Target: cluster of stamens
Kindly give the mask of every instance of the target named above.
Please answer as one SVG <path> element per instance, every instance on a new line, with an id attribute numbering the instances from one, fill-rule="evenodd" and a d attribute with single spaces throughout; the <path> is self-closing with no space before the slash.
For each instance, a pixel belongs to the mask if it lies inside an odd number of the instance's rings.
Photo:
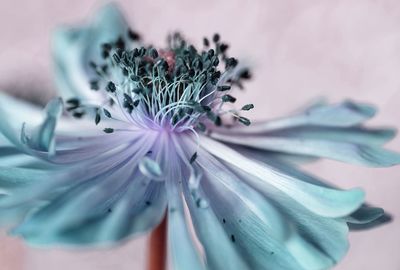
<path id="1" fill-rule="evenodd" d="M 102 61 L 88 63 L 95 73 L 95 79 L 90 82 L 91 89 L 95 91 L 105 91 L 106 102 L 95 108 L 96 112 L 95 121 L 97 125 L 103 115 L 110 118 L 111 114 L 107 108 L 118 104 L 127 118 L 140 125 L 148 125 L 149 121 L 156 127 L 177 131 L 189 129 L 204 131 L 210 122 L 218 126 L 223 124 L 222 116 L 229 114 L 233 116 L 232 118 L 246 125 L 251 124 L 248 119 L 240 115 L 240 111 L 253 109 L 253 104 L 243 105 L 240 110 L 224 110 L 223 105 L 227 103 L 234 103 L 237 99 L 228 93 L 234 85 L 242 89 L 242 81 L 251 78 L 248 69 L 239 66 L 237 60 L 227 55 L 228 45 L 221 42 L 218 34 L 214 35 L 211 42 L 205 37 L 203 41 L 204 48 L 200 51 L 185 41 L 179 33 L 168 36 L 168 48 L 158 50 L 151 46 L 147 47 L 133 48 L 132 43 L 139 39 L 139 35 L 129 30 L 127 38 L 121 37 L 113 43 L 106 43 L 102 45 Z M 84 103 L 77 99 L 72 99 L 67 101 L 69 105 L 68 110 L 72 112 L 74 116 L 79 117 L 86 113 Z"/>

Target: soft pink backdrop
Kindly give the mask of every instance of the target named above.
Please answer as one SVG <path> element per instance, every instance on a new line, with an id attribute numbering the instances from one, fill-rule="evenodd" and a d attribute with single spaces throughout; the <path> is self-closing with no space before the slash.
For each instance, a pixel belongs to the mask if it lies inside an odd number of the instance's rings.
<path id="1" fill-rule="evenodd" d="M 197 1 L 170 0 L 160 1 L 120 1 L 130 22 L 149 42 L 162 45 L 167 32 L 178 29 L 194 42 L 200 41 L 202 36 L 219 31 L 225 40 L 230 41 L 233 53 L 254 66 L 255 79 L 248 86 L 243 102 L 253 102 L 256 107 L 253 118 L 275 117 L 288 112 L 317 96 L 325 96 L 336 102 L 345 97 L 373 103 L 381 108 L 380 114 L 372 124 L 400 126 L 400 1 L 371 0 L 303 1 L 292 0 L 271 1 L 230 0 L 222 1 L 209 0 Z M 53 94 L 54 88 L 52 80 L 49 47 L 50 34 L 56 25 L 78 22 L 93 12 L 102 3 L 97 1 L 67 0 L 39 0 L 31 1 L 1 0 L 0 5 L 0 89 L 43 102 Z M 400 270 L 400 197 L 400 167 L 385 169 L 372 169 L 350 166 L 331 161 L 324 161 L 307 167 L 308 170 L 343 187 L 363 186 L 367 193 L 369 202 L 383 207 L 394 216 L 394 222 L 374 230 L 354 233 L 350 236 L 351 249 L 348 255 L 336 269 L 375 269 Z M 91 251 L 42 250 L 29 248 L 20 240 L 7 237 L 3 231 L 0 236 L 0 270 L 93 269 L 144 269 L 145 236 L 113 250 Z M 400 150 L 400 138 L 389 144 L 393 149 Z"/>

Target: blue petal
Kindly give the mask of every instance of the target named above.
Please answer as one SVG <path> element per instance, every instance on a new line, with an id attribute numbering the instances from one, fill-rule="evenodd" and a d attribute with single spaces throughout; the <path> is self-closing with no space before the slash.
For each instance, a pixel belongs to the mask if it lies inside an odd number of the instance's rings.
<path id="1" fill-rule="evenodd" d="M 89 68 L 89 62 L 99 60 L 101 53 L 101 44 L 114 41 L 120 36 L 126 36 L 128 27 L 126 22 L 118 8 L 112 4 L 108 4 L 98 11 L 92 22 L 86 26 L 79 28 L 66 27 L 62 29 L 58 29 L 55 34 L 53 40 L 53 55 L 55 63 L 55 68 L 56 82 L 61 95 L 66 99 L 74 97 L 81 97 L 90 99 L 94 99 L 98 98 L 97 93 L 89 89 L 89 82 L 93 76 L 93 70 Z"/>
<path id="2" fill-rule="evenodd" d="M 245 270 L 249 268 L 243 260 L 235 248 L 234 245 L 229 237 L 226 233 L 220 221 L 210 207 L 201 204 L 202 200 L 207 200 L 200 197 L 195 199 L 186 189 L 185 196 L 186 200 L 194 226 L 197 234 L 205 252 L 207 265 L 208 269 L 219 270 L 229 269 L 234 270 Z M 200 196 L 205 196 L 202 192 Z"/>
<path id="3" fill-rule="evenodd" d="M 49 172 L 43 170 L 23 168 L 9 167 L 0 167 L 0 188 L 14 188 L 19 186 L 23 186 L 34 182 L 38 183 L 42 180 L 48 176 Z"/>
<path id="4" fill-rule="evenodd" d="M 209 156 L 204 152 L 199 153 L 198 161 L 205 170 L 206 176 L 202 181 L 201 184 L 204 189 L 210 204 L 225 230 L 229 235 L 233 245 L 237 248 L 239 253 L 252 269 L 304 269 L 289 250 L 287 244 L 287 240 L 291 238 L 291 231 L 289 225 L 274 207 L 253 190 L 249 189 L 246 185 L 236 178 L 234 174 L 227 172 L 224 168 L 219 166 L 217 161 Z"/>
<path id="5" fill-rule="evenodd" d="M 219 217 L 221 223 L 227 230 L 232 232 L 231 226 L 245 226 L 248 220 L 252 221 L 252 227 L 244 230 L 248 232 L 256 231 L 260 229 L 265 230 L 270 234 L 273 239 L 268 239 L 268 244 L 274 246 L 274 250 L 282 249 L 286 251 L 286 258 L 282 260 L 289 265 L 274 266 L 274 260 L 277 258 L 266 256 L 270 252 L 264 251 L 260 257 L 267 261 L 262 262 L 258 255 L 253 256 L 255 248 L 251 249 L 252 253 L 248 256 L 248 246 L 243 249 L 242 243 L 237 242 L 236 232 L 230 236 L 235 246 L 242 250 L 240 253 L 254 269 L 262 268 L 281 269 L 318 269 L 326 269 L 330 267 L 334 264 L 334 260 L 326 255 L 324 251 L 318 248 L 311 242 L 304 238 L 301 231 L 294 228 L 292 222 L 286 218 L 284 220 L 281 216 L 273 207 L 269 206 L 266 199 L 262 198 L 256 192 L 249 188 L 233 174 L 226 169 L 214 158 L 205 152 L 200 150 L 197 162 L 205 169 L 207 178 L 200 183 L 207 189 L 207 197 L 213 209 Z M 290 266 L 291 260 L 289 259 L 292 255 L 301 266 Z M 248 233 L 244 241 L 250 241 L 252 233 Z M 272 248 L 267 245 L 262 248 Z M 262 235 L 266 238 L 266 232 Z M 256 249 L 260 249 L 258 245 Z"/>
<path id="6" fill-rule="evenodd" d="M 13 230 L 13 234 L 22 236 L 32 245 L 78 245 L 111 244 L 133 235 L 151 230 L 160 222 L 164 215 L 166 205 L 165 192 L 162 185 L 153 182 L 146 185 L 139 179 L 129 185 L 131 175 L 127 174 L 123 177 L 124 172 L 107 177 L 103 179 L 88 181 L 62 193 L 43 207 L 33 212 L 17 227 Z"/>
<path id="7" fill-rule="evenodd" d="M 346 127 L 355 126 L 360 124 L 371 118 L 375 115 L 376 111 L 371 105 L 356 103 L 350 101 L 346 101 L 341 103 L 332 105 L 322 104 L 313 106 L 301 113 L 296 114 L 292 116 L 280 118 L 279 119 L 256 123 L 253 124 L 249 127 L 244 128 L 239 126 L 231 129 L 229 132 L 241 133 L 246 134 L 253 133 L 263 133 L 278 130 L 308 125 L 330 127 Z"/>
<path id="8" fill-rule="evenodd" d="M 323 254 L 329 258 L 333 264 L 341 260 L 348 250 L 348 244 L 347 239 L 348 229 L 345 222 L 342 220 L 324 217 L 313 213 L 291 198 L 270 185 L 266 184 L 257 183 L 253 181 L 249 181 L 252 185 L 262 192 L 267 197 L 287 216 L 288 221 L 293 223 L 305 241 L 316 248 Z M 314 269 L 326 269 L 322 267 L 320 268 L 311 268 Z"/>
<path id="9" fill-rule="evenodd" d="M 204 270 L 205 267 L 195 244 L 194 240 L 191 236 L 189 229 L 189 225 L 184 210 L 184 205 L 182 199 L 182 187 L 181 180 L 183 176 L 181 171 L 182 165 L 178 159 L 177 155 L 174 148 L 173 143 L 166 141 L 165 137 L 161 137 L 165 139 L 162 141 L 166 144 L 164 154 L 162 158 L 161 163 L 166 175 L 165 183 L 168 203 L 168 245 L 170 252 L 172 268 L 176 270 L 184 270 L 188 269 L 199 270 Z"/>
<path id="10" fill-rule="evenodd" d="M 38 126 L 28 135 L 25 130 L 25 126 L 24 124 L 21 133 L 21 139 L 23 143 L 28 145 L 30 148 L 41 151 L 46 152 L 52 155 L 55 151 L 55 141 L 54 139 L 55 131 L 58 119 L 61 115 L 63 108 L 63 103 L 61 98 L 55 98 L 48 103 L 45 109 L 46 116 L 43 122 Z"/>
<path id="11" fill-rule="evenodd" d="M 376 145 L 378 146 L 384 144 L 393 139 L 396 134 L 396 129 L 370 129 L 359 127 L 342 128 L 330 127 L 312 127 L 302 127 L 287 129 L 276 132 L 269 133 L 268 136 L 275 137 L 286 137 L 293 138 L 310 139 L 330 141 L 345 142 L 349 142 L 368 145 Z"/>
<path id="12" fill-rule="evenodd" d="M 384 214 L 383 209 L 372 207 L 365 205 L 362 206 L 350 215 L 339 219 L 329 219 L 313 214 L 293 200 L 281 193 L 270 185 L 263 184 L 257 186 L 267 197 L 273 199 L 279 206 L 283 212 L 287 213 L 291 220 L 294 220 L 305 238 L 311 243 L 316 244 L 322 251 L 330 256 L 333 261 L 338 261 L 345 255 L 348 245 L 346 237 L 347 233 L 347 229 L 344 222 L 348 223 L 350 228 L 356 230 L 365 229 L 377 226 L 383 223 L 390 221 L 390 217 Z M 287 163 L 278 160 L 265 154 L 260 151 L 247 149 L 238 149 L 243 153 L 275 167 L 294 177 L 320 186 L 333 188 L 332 186 L 316 178 L 301 171 Z M 243 178 L 248 178 L 248 175 Z"/>
<path id="13" fill-rule="evenodd" d="M 60 166 L 68 170 L 57 177 L 57 173 L 52 173 L 52 182 L 46 177 L 46 182 L 38 186 L 40 193 L 35 192 L 34 186 L 30 189 L 34 194 L 32 210 L 29 216 L 14 230 L 14 234 L 22 235 L 29 243 L 37 245 L 111 243 L 137 233 L 146 231 L 155 226 L 160 222 L 164 214 L 166 201 L 162 185 L 144 181 L 144 176 L 140 175 L 137 167 L 140 159 L 146 154 L 153 145 L 154 140 L 146 138 L 146 143 L 137 143 L 113 158 L 101 157 L 97 160 L 91 160 L 92 163 L 84 163 L 74 166 Z M 38 200 L 46 200 L 45 204 L 38 204 Z M 16 195 L 11 196 L 11 203 Z M 48 192 L 43 194 L 43 190 Z"/>
<path id="14" fill-rule="evenodd" d="M 308 155 L 318 157 L 322 157 L 336 160 L 344 162 L 374 167 L 386 167 L 396 165 L 400 163 L 400 154 L 383 149 L 380 147 L 372 145 L 365 145 L 356 143 L 329 141 L 308 138 L 272 137 L 267 136 L 263 137 L 257 136 L 230 136 L 214 133 L 211 135 L 217 139 L 234 144 L 247 146 L 259 149 L 304 155 Z"/>
<path id="15" fill-rule="evenodd" d="M 28 122 L 33 125 L 39 124 L 42 118 L 42 114 L 41 109 L 35 106 L 23 101 L 18 100 L 12 97 L 2 93 L 0 93 L 0 114 L 1 118 L 0 125 L 0 133 L 8 140 L 14 145 L 18 147 L 23 148 L 20 139 L 19 132 L 23 123 L 27 121 Z"/>
<path id="16" fill-rule="evenodd" d="M 382 208 L 367 206 L 369 205 L 363 205 L 362 207 L 344 219 L 348 223 L 350 230 L 363 230 L 373 228 L 382 225 L 391 221 L 392 217 L 388 214 L 386 214 Z"/>
<path id="17" fill-rule="evenodd" d="M 328 188 L 316 185 L 300 180 L 277 169 L 244 156 L 221 143 L 206 137 L 201 137 L 201 144 L 207 151 L 226 162 L 231 164 L 256 177 L 254 179 L 262 183 L 270 184 L 285 193 L 310 210 L 322 216 L 331 217 L 342 217 L 347 215 L 358 209 L 364 200 L 364 194 L 362 190 L 358 189 L 353 189 L 345 191 Z"/>

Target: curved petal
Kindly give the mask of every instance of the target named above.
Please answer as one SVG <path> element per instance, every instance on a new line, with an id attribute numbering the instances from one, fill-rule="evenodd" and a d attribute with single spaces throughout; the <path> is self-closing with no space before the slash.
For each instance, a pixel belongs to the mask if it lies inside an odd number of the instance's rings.
<path id="1" fill-rule="evenodd" d="M 220 221 L 209 206 L 204 193 L 199 185 L 201 178 L 201 174 L 197 175 L 197 170 L 193 168 L 189 161 L 190 151 L 188 147 L 182 147 L 182 143 L 176 136 L 172 137 L 176 151 L 179 156 L 183 166 L 181 172 L 185 175 L 183 187 L 182 187 L 186 204 L 189 210 L 191 219 L 198 238 L 204 249 L 207 269 L 214 270 L 232 269 L 233 270 L 244 270 L 249 269 L 248 265 L 244 262 L 232 243 L 229 237 L 226 233 Z"/>
<path id="2" fill-rule="evenodd" d="M 291 239 L 292 233 L 289 225 L 269 203 L 254 191 L 248 188 L 233 175 L 221 167 L 216 167 L 219 163 L 214 160 L 209 160 L 209 158 L 203 151 L 199 153 L 199 164 L 206 170 L 204 179 L 201 183 L 207 197 L 210 205 L 220 221 L 225 230 L 230 236 L 232 244 L 236 247 L 241 255 L 247 262 L 251 269 L 304 269 L 295 258 L 293 253 L 288 248 L 288 239 Z"/>
<path id="3" fill-rule="evenodd" d="M 313 156 L 328 158 L 344 162 L 374 167 L 389 167 L 400 163 L 400 154 L 372 145 L 365 145 L 354 143 L 330 141 L 312 139 L 281 137 L 240 136 L 229 136 L 221 134 L 213 133 L 212 137 L 229 143 L 247 146 L 259 149 Z"/>
<path id="4" fill-rule="evenodd" d="M 351 213 L 360 207 L 364 200 L 364 193 L 359 189 L 353 189 L 345 191 L 337 190 L 319 186 L 299 180 L 281 171 L 277 170 L 272 167 L 247 158 L 234 150 L 218 142 L 203 136 L 201 138 L 201 145 L 209 152 L 219 158 L 243 170 L 256 177 L 259 181 L 268 183 L 285 193 L 310 210 L 322 216 L 329 217 L 342 217 Z"/>
<path id="5" fill-rule="evenodd" d="M 79 28 L 65 27 L 57 30 L 53 38 L 53 54 L 55 65 L 55 70 L 56 82 L 61 95 L 66 99 L 74 97 L 80 97 L 91 100 L 98 100 L 100 97 L 99 93 L 90 90 L 89 83 L 94 71 L 89 68 L 89 62 L 99 60 L 101 55 L 101 45 L 104 43 L 114 41 L 120 36 L 127 36 L 128 27 L 126 22 L 118 8 L 112 4 L 108 4 L 99 10 L 92 22 L 86 26 Z"/>
<path id="6" fill-rule="evenodd" d="M 294 138 L 322 140 L 326 141 L 349 142 L 361 144 L 372 145 L 382 145 L 393 139 L 396 134 L 396 130 L 388 128 L 380 129 L 370 129 L 362 127 L 337 128 L 335 127 L 313 127 L 309 126 L 307 127 L 300 127 L 288 129 L 283 130 L 269 133 L 267 136 L 276 137 L 285 137 Z"/>
<path id="7" fill-rule="evenodd" d="M 162 164 L 166 174 L 166 178 L 165 182 L 168 202 L 168 242 L 173 269 L 180 270 L 184 270 L 188 269 L 199 270 L 206 269 L 199 255 L 199 251 L 196 249 L 194 241 L 190 234 L 184 210 L 184 205 L 182 199 L 182 179 L 181 164 L 174 149 L 172 144 L 166 142 L 163 136 L 166 147 Z"/>
<path id="8" fill-rule="evenodd" d="M 136 233 L 146 231 L 159 223 L 163 217 L 166 204 L 165 196 L 162 191 L 163 186 L 146 180 L 133 171 L 138 172 L 137 166 L 140 160 L 152 147 L 152 143 L 141 144 L 136 152 L 132 147 L 126 149 L 126 155 L 118 155 L 120 161 L 115 166 L 107 168 L 98 174 L 89 179 L 85 179 L 72 183 L 60 190 L 60 185 L 57 193 L 42 206 L 38 204 L 37 209 L 33 208 L 30 214 L 12 233 L 21 235 L 32 244 L 39 245 L 62 244 L 94 244 L 115 242 Z M 88 177 L 87 172 L 83 177 Z M 107 164 L 113 164 L 110 160 Z M 96 165 L 102 166 L 98 162 Z"/>
<path id="9" fill-rule="evenodd" d="M 46 152 L 53 156 L 55 149 L 55 142 L 54 138 L 56 126 L 58 119 L 61 115 L 63 108 L 63 103 L 61 98 L 57 98 L 50 101 L 45 108 L 46 116 L 43 122 L 33 130 L 32 130 L 31 134 L 27 134 L 25 130 L 25 125 L 24 124 L 21 133 L 21 139 L 23 143 L 28 145 L 30 148 L 41 151 Z"/>
<path id="10" fill-rule="evenodd" d="M 42 113 L 40 108 L 23 101 L 21 101 L 6 94 L 0 93 L 0 114 L 1 118 L 0 125 L 0 132 L 2 135 L 16 146 L 22 147 L 20 140 L 19 132 L 24 122 L 28 122 L 34 125 L 39 125 L 42 118 Z"/>
<path id="11" fill-rule="evenodd" d="M 186 190 L 185 197 L 197 235 L 204 248 L 208 269 L 213 270 L 222 270 L 226 269 L 237 270 L 243 270 L 250 269 L 242 259 L 239 253 L 235 249 L 231 240 L 226 233 L 221 223 L 211 209 L 206 205 L 202 207 L 202 203 L 207 204 L 207 202 L 199 201 L 204 199 L 197 198 L 197 199 L 190 195 L 188 190 Z"/>
<path id="12" fill-rule="evenodd" d="M 346 101 L 338 104 L 320 104 L 307 108 L 304 112 L 296 114 L 292 116 L 282 118 L 263 122 L 255 123 L 248 127 L 239 126 L 231 128 L 228 132 L 241 133 L 245 134 L 254 133 L 263 133 L 278 130 L 302 126 L 309 125 L 313 126 L 336 127 L 349 127 L 358 125 L 371 118 L 375 115 L 376 111 L 372 106 L 366 104 L 356 103 L 350 101 Z"/>
<path id="13" fill-rule="evenodd" d="M 267 183 L 262 183 L 251 180 L 252 176 L 242 171 L 235 169 L 238 174 L 242 176 L 244 180 L 253 186 L 273 202 L 276 207 L 286 216 L 288 221 L 292 222 L 302 238 L 294 240 L 303 240 L 296 243 L 302 245 L 304 240 L 306 244 L 303 248 L 310 245 L 320 251 L 319 257 L 327 257 L 321 261 L 328 265 L 324 267 L 313 267 L 309 269 L 326 269 L 329 264 L 334 264 L 343 258 L 348 249 L 348 243 L 347 239 L 348 229 L 345 222 L 342 220 L 324 217 L 310 211 L 292 198 Z M 318 265 L 318 261 L 314 262 L 310 261 L 308 262 L 312 265 Z"/>

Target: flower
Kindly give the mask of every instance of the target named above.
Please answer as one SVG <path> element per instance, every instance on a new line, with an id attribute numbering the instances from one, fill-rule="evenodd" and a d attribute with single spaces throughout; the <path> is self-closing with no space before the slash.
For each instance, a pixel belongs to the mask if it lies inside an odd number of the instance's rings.
<path id="1" fill-rule="evenodd" d="M 204 39 L 204 49 L 200 51 L 188 43 L 178 33 L 169 37 L 167 48 L 142 47 L 139 35 L 128 27 L 118 10 L 112 4 L 102 8 L 92 23 L 81 28 L 65 28 L 57 32 L 54 41 L 55 74 L 61 96 L 49 102 L 43 116 L 37 107 L 4 95 L 0 97 L 1 130 L 0 205 L 1 221 L 12 225 L 12 234 L 21 236 L 34 245 L 96 245 L 111 244 L 151 230 L 168 214 L 168 241 L 174 269 L 328 269 L 342 259 L 348 248 L 347 236 L 349 227 L 373 225 L 384 217 L 384 210 L 364 205 L 364 192 L 360 189 L 340 190 L 301 171 L 296 165 L 322 157 L 360 165 L 384 167 L 400 163 L 400 155 L 381 148 L 382 144 L 393 138 L 395 131 L 388 129 L 367 129 L 361 125 L 376 114 L 373 107 L 348 101 L 337 104 L 318 103 L 288 117 L 253 124 L 242 114 L 253 108 L 253 104 L 242 104 L 239 111 L 232 106 L 237 100 L 230 94 L 233 88 L 240 87 L 250 76 L 250 72 L 227 54 L 228 46 L 215 34 L 211 40 Z M 195 236 L 189 229 L 194 226 Z"/>

